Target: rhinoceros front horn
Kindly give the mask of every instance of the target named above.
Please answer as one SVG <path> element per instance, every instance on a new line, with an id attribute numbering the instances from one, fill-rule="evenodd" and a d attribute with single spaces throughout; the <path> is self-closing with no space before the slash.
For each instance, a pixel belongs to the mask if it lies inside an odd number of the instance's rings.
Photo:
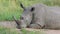
<path id="1" fill-rule="evenodd" d="M 17 25 L 20 25 L 20 20 L 17 20 L 15 16 L 13 16 L 13 18 Z"/>

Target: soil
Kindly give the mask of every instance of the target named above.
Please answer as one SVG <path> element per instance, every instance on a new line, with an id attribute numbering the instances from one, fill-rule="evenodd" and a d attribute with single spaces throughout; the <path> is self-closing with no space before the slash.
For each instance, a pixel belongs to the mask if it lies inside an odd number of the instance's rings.
<path id="1" fill-rule="evenodd" d="M 43 29 L 36 29 L 26 28 L 26 30 L 33 31 L 39 31 L 43 32 L 47 34 L 60 34 L 60 30 L 55 30 Z M 0 21 L 0 26 L 2 26 L 10 28 L 15 28 L 16 24 L 14 21 Z M 19 30 L 20 32 L 20 29 L 16 29 Z"/>

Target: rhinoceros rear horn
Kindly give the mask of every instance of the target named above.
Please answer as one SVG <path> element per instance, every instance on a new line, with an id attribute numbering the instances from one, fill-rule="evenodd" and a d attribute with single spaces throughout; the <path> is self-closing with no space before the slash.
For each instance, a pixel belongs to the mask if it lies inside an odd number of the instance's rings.
<path id="1" fill-rule="evenodd" d="M 21 2 L 20 5 L 24 10 L 25 8 Z"/>

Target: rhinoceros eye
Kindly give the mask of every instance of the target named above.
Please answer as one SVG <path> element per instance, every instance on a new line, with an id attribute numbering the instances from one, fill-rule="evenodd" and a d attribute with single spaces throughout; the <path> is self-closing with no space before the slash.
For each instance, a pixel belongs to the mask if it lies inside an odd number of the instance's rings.
<path id="1" fill-rule="evenodd" d="M 35 9 L 35 7 L 32 7 L 30 11 L 33 12 Z"/>

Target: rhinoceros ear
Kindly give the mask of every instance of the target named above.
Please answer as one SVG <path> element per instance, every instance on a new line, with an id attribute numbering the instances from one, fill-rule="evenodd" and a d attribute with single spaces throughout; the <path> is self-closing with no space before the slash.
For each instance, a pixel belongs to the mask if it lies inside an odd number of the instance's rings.
<path id="1" fill-rule="evenodd" d="M 35 9 L 35 7 L 32 7 L 30 11 L 33 12 Z"/>
<path id="2" fill-rule="evenodd" d="M 20 3 L 20 6 L 24 9 L 25 9 L 22 3 Z"/>

